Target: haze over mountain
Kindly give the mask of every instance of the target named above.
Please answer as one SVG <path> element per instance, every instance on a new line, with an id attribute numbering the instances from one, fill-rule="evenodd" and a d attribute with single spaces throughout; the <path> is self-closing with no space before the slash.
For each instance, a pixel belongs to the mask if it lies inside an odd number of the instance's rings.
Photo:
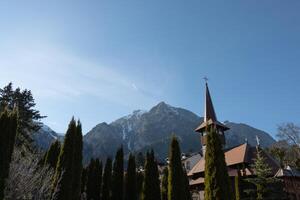
<path id="1" fill-rule="evenodd" d="M 105 158 L 107 156 L 113 156 L 117 148 L 122 145 L 126 154 L 131 151 L 135 152 L 144 151 L 148 149 L 153 148 L 158 158 L 163 159 L 167 156 L 169 143 L 171 137 L 174 133 L 179 138 L 182 152 L 196 152 L 201 150 L 201 147 L 199 134 L 195 133 L 194 130 L 203 120 L 203 118 L 198 116 L 192 112 L 185 109 L 173 107 L 163 102 L 161 102 L 148 111 L 137 110 L 127 116 L 120 118 L 109 124 L 104 122 L 97 125 L 84 136 L 84 157 L 86 161 L 93 157 Z M 225 125 L 231 129 L 225 133 L 226 139 L 226 149 L 245 142 L 245 140 L 252 145 L 256 145 L 256 135 L 260 138 L 260 146 L 267 147 L 276 141 L 267 133 L 252 127 L 248 125 L 226 121 Z M 51 131 L 48 132 L 55 137 L 50 137 L 53 141 L 57 136 Z M 38 143 L 44 145 L 48 143 L 40 139 Z M 43 128 L 43 133 L 41 134 L 45 135 L 45 128 Z"/>

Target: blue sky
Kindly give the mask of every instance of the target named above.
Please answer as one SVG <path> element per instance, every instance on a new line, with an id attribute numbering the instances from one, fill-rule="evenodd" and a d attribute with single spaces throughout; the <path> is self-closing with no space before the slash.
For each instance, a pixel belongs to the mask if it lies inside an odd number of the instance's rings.
<path id="1" fill-rule="evenodd" d="M 291 121 L 299 124 L 300 109 L 299 105 L 300 99 L 299 77 L 300 71 L 300 1 L 294 0 L 284 1 L 280 0 L 222 1 L 135 0 L 119 1 L 112 0 L 68 1 L 56 0 L 46 1 L 34 0 L 20 1 L 0 1 L 0 83 L 1 87 L 11 81 L 17 86 L 31 89 L 36 99 L 37 107 L 43 114 L 49 116 L 43 121 L 56 131 L 65 132 L 68 122 L 73 115 L 82 121 L 85 133 L 98 123 L 103 121 L 110 122 L 137 109 L 149 109 L 163 100 L 171 105 L 188 109 L 199 115 L 203 113 L 204 76 L 208 76 L 211 92 L 219 120 L 246 123 L 275 135 L 277 124 Z"/>

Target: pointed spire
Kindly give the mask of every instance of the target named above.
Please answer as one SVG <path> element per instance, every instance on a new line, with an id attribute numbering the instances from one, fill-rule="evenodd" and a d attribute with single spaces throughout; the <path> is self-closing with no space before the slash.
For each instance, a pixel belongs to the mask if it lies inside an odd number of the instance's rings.
<path id="1" fill-rule="evenodd" d="M 206 128 L 213 125 L 219 129 L 223 131 L 225 131 L 229 129 L 229 128 L 222 123 L 218 121 L 216 115 L 212 101 L 212 99 L 209 90 L 207 80 L 208 80 L 205 76 L 204 80 L 206 81 L 206 85 L 204 110 L 204 120 L 202 124 L 199 124 L 201 125 L 194 130 L 197 132 L 204 132 Z"/>
<path id="2" fill-rule="evenodd" d="M 205 100 L 204 117 L 204 122 L 208 122 L 206 121 L 211 120 L 214 122 L 218 121 L 217 120 L 217 119 L 214 108 L 210 94 L 208 86 L 208 84 L 206 81 L 206 87 Z"/>

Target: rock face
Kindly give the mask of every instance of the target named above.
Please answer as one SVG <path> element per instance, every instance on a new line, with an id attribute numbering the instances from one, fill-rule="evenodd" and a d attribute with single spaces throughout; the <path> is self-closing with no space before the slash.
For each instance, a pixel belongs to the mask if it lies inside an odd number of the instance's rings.
<path id="1" fill-rule="evenodd" d="M 143 111 L 139 110 L 135 111 L 130 115 L 121 118 L 109 124 L 103 123 L 99 124 L 84 136 L 84 150 L 85 160 L 95 157 L 103 158 L 107 156 L 113 156 L 117 148 L 123 145 L 124 151 L 127 152 L 131 151 L 136 152 L 141 151 L 145 151 L 152 148 L 154 149 L 158 158 L 163 159 L 167 156 L 169 141 L 173 134 L 176 134 L 180 141 L 181 148 L 183 152 L 193 152 L 201 150 L 200 137 L 194 130 L 200 122 L 204 119 L 187 110 L 173 107 L 163 102 L 161 102 L 148 111 Z M 231 122 L 224 122 L 231 129 L 226 132 L 226 147 L 230 148 L 231 147 L 245 142 L 246 137 L 249 144 L 256 145 L 256 136 L 260 137 L 261 145 L 265 148 L 276 141 L 267 133 L 244 124 L 239 124 Z"/>
<path id="2" fill-rule="evenodd" d="M 63 136 L 60 135 L 55 132 L 49 127 L 48 126 L 43 124 L 41 128 L 36 132 L 32 135 L 35 145 L 42 150 L 47 150 L 53 141 L 57 139 L 62 140 L 63 140 Z"/>
<path id="3" fill-rule="evenodd" d="M 201 149 L 200 138 L 199 134 L 195 133 L 194 129 L 202 122 L 203 118 L 185 109 L 173 107 L 163 102 L 161 102 L 148 111 L 144 111 L 138 110 L 127 116 L 121 118 L 109 124 L 105 123 L 101 123 L 97 125 L 85 135 L 83 139 L 84 143 L 84 161 L 87 162 L 91 157 L 104 159 L 108 156 L 113 157 L 118 147 L 123 146 L 125 153 L 132 152 L 146 151 L 153 148 L 158 158 L 162 160 L 166 158 L 168 151 L 169 142 L 174 133 L 179 139 L 182 151 L 187 153 L 192 152 L 199 152 Z M 276 142 L 269 134 L 245 124 L 230 122 L 225 122 L 225 125 L 231 129 L 225 133 L 226 141 L 226 149 L 242 143 L 247 139 L 248 143 L 252 145 L 256 145 L 256 136 L 259 136 L 261 147 L 267 147 Z M 45 125 L 38 131 L 32 135 L 37 145 L 42 149 L 47 149 L 55 139 L 63 140 L 63 136 L 56 133 Z"/>

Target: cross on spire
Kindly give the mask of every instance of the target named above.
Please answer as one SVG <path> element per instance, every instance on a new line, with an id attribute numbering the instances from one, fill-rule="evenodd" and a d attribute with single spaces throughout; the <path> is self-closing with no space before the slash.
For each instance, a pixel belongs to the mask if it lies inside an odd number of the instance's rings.
<path id="1" fill-rule="evenodd" d="M 209 79 L 208 80 L 207 76 L 203 76 L 205 77 L 203 78 L 205 81 L 207 83 Z"/>

